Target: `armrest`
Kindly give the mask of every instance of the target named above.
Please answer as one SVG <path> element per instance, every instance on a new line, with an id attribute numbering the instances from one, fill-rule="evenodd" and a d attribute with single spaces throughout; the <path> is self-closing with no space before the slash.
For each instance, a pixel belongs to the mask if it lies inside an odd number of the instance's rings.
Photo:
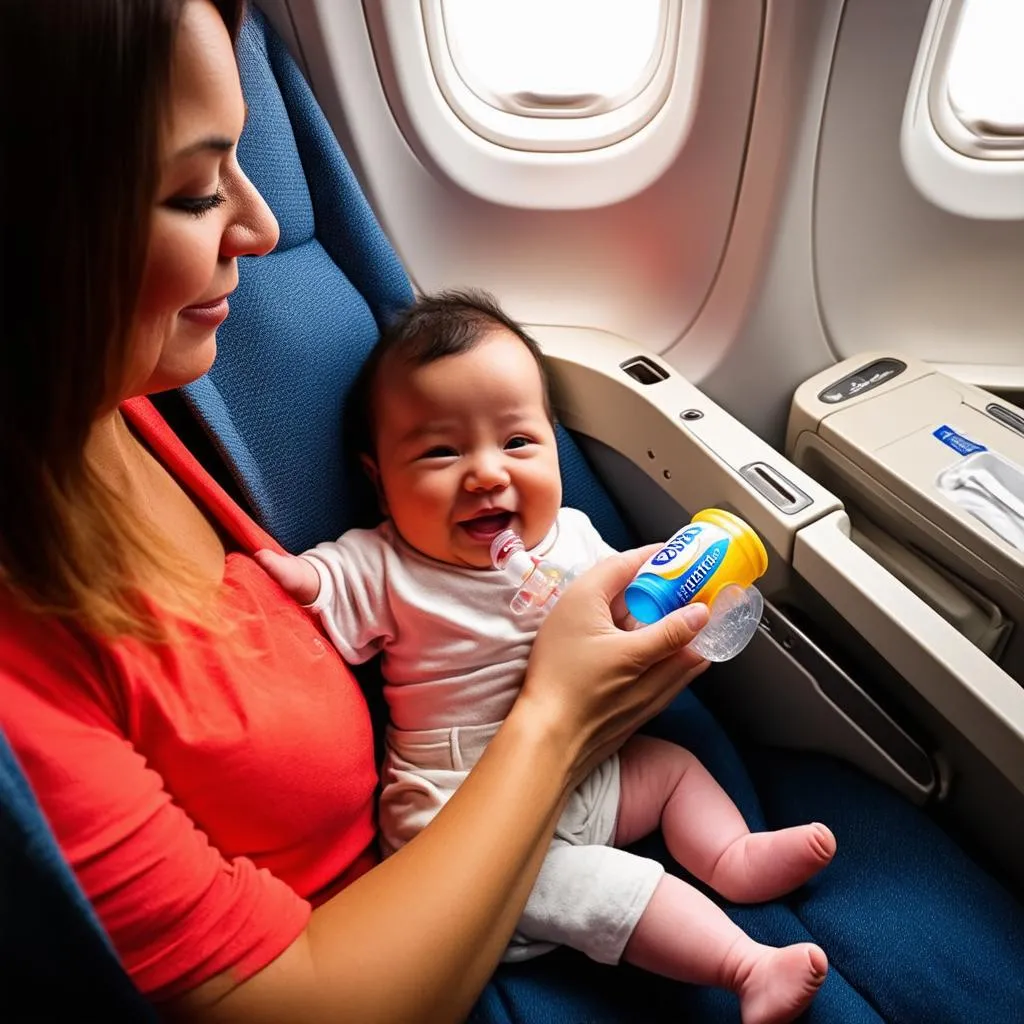
<path id="1" fill-rule="evenodd" d="M 846 512 L 836 511 L 802 529 L 796 538 L 792 567 L 856 629 L 860 636 L 891 664 L 944 718 L 951 722 L 1022 793 L 1024 786 L 1024 688 L 856 544 L 849 536 L 850 524 Z"/>
<path id="2" fill-rule="evenodd" d="M 554 377 L 556 412 L 565 426 L 607 444 L 640 467 L 683 507 L 693 513 L 706 506 L 728 504 L 743 517 L 786 562 L 791 561 L 795 535 L 805 526 L 842 507 L 838 499 L 682 377 L 640 346 L 603 331 L 576 328 L 530 327 L 541 346 Z M 666 373 L 665 379 L 645 385 L 631 377 L 621 366 L 642 355 Z M 766 496 L 779 488 L 800 499 L 801 507 L 786 512 Z M 692 420 L 680 416 L 689 410 Z"/>

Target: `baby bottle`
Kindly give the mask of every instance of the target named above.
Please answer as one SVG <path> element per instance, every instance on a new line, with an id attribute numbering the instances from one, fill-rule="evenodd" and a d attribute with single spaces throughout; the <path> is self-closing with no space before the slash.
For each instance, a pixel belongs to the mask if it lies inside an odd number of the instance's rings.
<path id="1" fill-rule="evenodd" d="M 650 624 L 676 609 L 695 601 L 708 604 L 710 620 L 689 646 L 709 661 L 725 661 L 739 653 L 754 635 L 763 610 L 763 599 L 753 584 L 767 569 L 767 552 L 759 537 L 742 519 L 721 509 L 706 509 L 695 515 L 689 524 L 670 538 L 662 548 L 643 565 L 625 591 L 625 601 L 630 614 L 641 623 Z"/>
<path id="2" fill-rule="evenodd" d="M 509 606 L 515 614 L 522 614 L 531 608 L 543 608 L 553 603 L 574 576 L 572 572 L 548 560 L 536 559 L 527 552 L 521 539 L 513 530 L 504 530 L 495 537 L 491 544 L 490 555 L 494 567 L 508 572 L 521 583 Z"/>

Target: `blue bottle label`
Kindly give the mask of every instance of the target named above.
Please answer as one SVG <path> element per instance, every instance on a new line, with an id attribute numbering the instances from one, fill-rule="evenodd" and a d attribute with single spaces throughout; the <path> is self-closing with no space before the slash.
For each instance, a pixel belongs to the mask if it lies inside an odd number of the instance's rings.
<path id="1" fill-rule="evenodd" d="M 692 544 L 699 536 L 702 531 L 699 526 L 690 526 L 685 528 L 670 539 L 663 548 L 654 555 L 650 561 L 651 565 L 660 567 L 670 564 Z M 685 568 L 685 561 L 677 568 Z"/>
<path id="2" fill-rule="evenodd" d="M 703 524 L 691 524 L 672 538 L 639 571 L 638 578 L 642 577 L 675 607 L 681 607 L 690 602 L 705 586 L 725 560 L 731 540 L 719 530 Z M 715 533 L 721 538 L 713 541 Z"/>
<path id="3" fill-rule="evenodd" d="M 677 579 L 675 589 L 677 602 L 681 606 L 690 602 L 693 598 L 704 586 L 721 564 L 725 557 L 729 544 L 728 540 L 720 540 L 710 545 L 698 562 Z"/>

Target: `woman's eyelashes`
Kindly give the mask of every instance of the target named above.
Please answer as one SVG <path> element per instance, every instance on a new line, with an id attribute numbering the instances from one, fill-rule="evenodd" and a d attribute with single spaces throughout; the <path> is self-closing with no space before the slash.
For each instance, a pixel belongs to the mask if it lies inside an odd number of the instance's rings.
<path id="1" fill-rule="evenodd" d="M 201 217 L 224 203 L 226 198 L 223 192 L 219 188 L 214 193 L 203 196 L 177 196 L 167 201 L 171 208 L 185 212 L 197 217 Z"/>

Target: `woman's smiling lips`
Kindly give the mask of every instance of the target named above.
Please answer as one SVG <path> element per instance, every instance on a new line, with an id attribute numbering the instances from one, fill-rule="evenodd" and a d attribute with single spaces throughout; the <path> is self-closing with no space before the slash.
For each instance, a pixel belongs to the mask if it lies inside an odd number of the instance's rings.
<path id="1" fill-rule="evenodd" d="M 229 312 L 228 293 L 223 295 L 208 302 L 189 306 L 182 309 L 179 315 L 199 325 L 209 328 L 216 328 L 225 320 Z"/>

